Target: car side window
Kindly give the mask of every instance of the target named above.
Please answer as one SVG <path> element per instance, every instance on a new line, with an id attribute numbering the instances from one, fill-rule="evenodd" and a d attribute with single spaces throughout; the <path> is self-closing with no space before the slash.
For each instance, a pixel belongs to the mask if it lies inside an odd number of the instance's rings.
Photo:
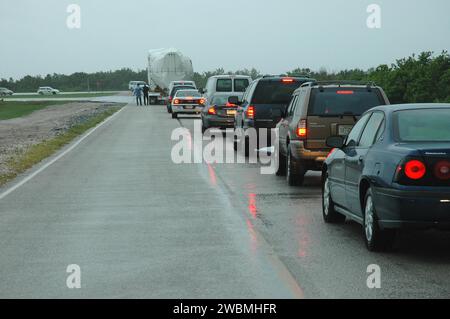
<path id="1" fill-rule="evenodd" d="M 293 96 L 289 105 L 287 109 L 286 115 L 288 116 L 286 117 L 292 116 L 294 112 L 296 100 L 297 100 L 297 95 L 293 95 Z"/>
<path id="2" fill-rule="evenodd" d="M 363 147 L 370 147 L 374 144 L 375 140 L 375 138 L 384 119 L 384 114 L 381 112 L 374 112 L 370 119 L 368 121 L 361 136 L 358 146 Z"/>
<path id="3" fill-rule="evenodd" d="M 359 138 L 363 129 L 364 129 L 366 123 L 372 114 L 368 113 L 363 116 L 360 119 L 355 125 L 349 134 L 346 140 L 346 146 L 349 147 L 353 147 L 357 146 Z"/>
<path id="4" fill-rule="evenodd" d="M 296 114 L 299 114 L 301 109 L 302 109 L 305 98 L 306 92 L 304 89 L 302 89 L 299 94 L 297 99 L 296 104 L 295 110 Z"/>

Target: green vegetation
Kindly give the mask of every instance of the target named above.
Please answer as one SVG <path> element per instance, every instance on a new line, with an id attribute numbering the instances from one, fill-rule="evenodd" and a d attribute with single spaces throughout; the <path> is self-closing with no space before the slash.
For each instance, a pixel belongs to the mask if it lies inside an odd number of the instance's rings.
<path id="1" fill-rule="evenodd" d="M 119 110 L 121 107 L 114 107 L 98 115 L 94 116 L 90 119 L 82 124 L 76 125 L 71 128 L 67 131 L 50 140 L 44 141 L 31 147 L 23 153 L 9 160 L 7 165 L 11 173 L 0 175 L 0 185 L 1 185 L 14 178 L 19 174 L 25 171 L 53 154 L 61 148 L 89 129 L 95 126 Z"/>
<path id="2" fill-rule="evenodd" d="M 4 120 L 9 119 L 20 117 L 27 115 L 37 110 L 39 110 L 51 105 L 61 104 L 63 102 L 51 101 L 38 101 L 34 102 L 4 101 L 0 101 L 0 120 Z"/>
<path id="3" fill-rule="evenodd" d="M 325 69 L 317 71 L 300 67 L 285 73 L 289 75 L 307 75 L 318 80 L 354 80 L 374 82 L 383 87 L 393 103 L 422 102 L 450 102 L 450 55 L 445 51 L 437 56 L 431 52 L 426 52 L 399 60 L 390 65 L 382 65 L 366 70 L 356 69 L 344 70 L 337 72 L 329 72 Z M 115 71 L 91 73 L 75 73 L 71 75 L 64 75 L 56 74 L 39 77 L 26 76 L 18 81 L 4 79 L 0 80 L 0 87 L 6 87 L 16 92 L 29 92 L 36 91 L 39 86 L 50 86 L 65 91 L 82 91 L 127 90 L 129 81 L 134 80 L 147 81 L 147 70 L 134 71 L 127 68 Z M 244 74 L 256 78 L 262 74 L 256 69 L 247 69 L 231 72 L 220 68 L 210 72 L 194 73 L 194 80 L 199 88 L 204 87 L 209 76 L 220 74 Z"/>
<path id="4" fill-rule="evenodd" d="M 119 92 L 115 91 L 111 91 L 113 92 L 91 93 L 77 93 L 75 92 L 65 93 L 54 95 L 43 95 L 35 94 L 31 95 L 19 94 L 14 94 L 16 95 L 6 97 L 6 98 L 11 99 L 25 99 L 30 98 L 37 99 L 41 98 L 42 99 L 51 99 L 72 98 L 88 98 L 99 97 L 115 95 Z"/>

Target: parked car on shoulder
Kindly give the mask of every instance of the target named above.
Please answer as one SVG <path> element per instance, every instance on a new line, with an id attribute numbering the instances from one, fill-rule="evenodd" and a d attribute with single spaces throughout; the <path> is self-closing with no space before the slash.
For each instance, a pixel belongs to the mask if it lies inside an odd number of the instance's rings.
<path id="1" fill-rule="evenodd" d="M 10 96 L 14 94 L 14 92 L 6 88 L 2 87 L 0 87 L 0 96 L 5 96 L 9 95 Z"/>
<path id="2" fill-rule="evenodd" d="M 363 236 L 368 249 L 372 251 L 388 249 L 393 245 L 397 229 L 403 228 L 423 229 L 432 228 L 450 229 L 450 104 L 405 104 L 403 105 L 380 106 L 371 109 L 363 115 L 346 138 L 338 135 L 327 138 L 327 145 L 333 149 L 324 164 L 322 172 L 323 190 L 323 217 L 325 222 L 330 223 L 341 222 L 347 217 L 363 225 Z"/>
<path id="3" fill-rule="evenodd" d="M 190 89 L 185 90 L 177 90 L 174 96 L 171 104 L 172 114 L 172 118 L 178 118 L 178 114 L 200 114 L 203 109 L 205 105 L 206 100 L 198 90 Z"/>
<path id="4" fill-rule="evenodd" d="M 208 100 L 206 105 L 204 109 L 201 114 L 202 118 L 202 132 L 204 132 L 210 128 L 217 128 L 221 129 L 232 128 L 234 127 L 234 120 L 238 107 L 237 103 L 242 97 L 242 93 L 235 95 L 230 95 L 230 93 L 217 93 L 212 96 L 210 100 Z"/>
<path id="5" fill-rule="evenodd" d="M 55 95 L 60 93 L 60 91 L 51 87 L 39 87 L 38 91 L 36 92 L 40 95 Z"/>
<path id="6" fill-rule="evenodd" d="M 306 171 L 313 170 L 320 171 L 330 149 L 326 144 L 326 140 L 329 136 L 336 135 L 346 136 L 363 113 L 372 107 L 389 104 L 389 100 L 381 87 L 370 84 L 349 84 L 349 80 L 340 82 L 313 82 L 305 83 L 295 91 L 287 109 L 277 126 L 279 130 L 279 166 L 277 175 L 286 175 L 289 185 L 302 185 Z"/>

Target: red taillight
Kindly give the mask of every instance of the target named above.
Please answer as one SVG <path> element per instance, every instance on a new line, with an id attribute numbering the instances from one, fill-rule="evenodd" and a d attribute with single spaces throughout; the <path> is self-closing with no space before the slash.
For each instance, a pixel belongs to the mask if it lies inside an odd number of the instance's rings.
<path id="1" fill-rule="evenodd" d="M 281 82 L 282 81 L 284 83 L 293 83 L 294 81 L 294 79 L 292 78 L 282 78 Z"/>
<path id="2" fill-rule="evenodd" d="M 405 170 L 404 168 L 405 175 L 409 178 L 414 180 L 418 180 L 424 177 L 426 173 L 426 167 L 424 163 L 418 160 L 409 160 L 405 165 Z"/>
<path id="3" fill-rule="evenodd" d="M 339 90 L 341 91 L 337 91 L 336 93 L 342 95 L 350 95 L 354 94 L 354 91 L 350 90 Z"/>
<path id="4" fill-rule="evenodd" d="M 297 126 L 296 133 L 299 138 L 306 138 L 307 136 L 307 124 L 306 120 L 300 120 Z"/>
<path id="5" fill-rule="evenodd" d="M 255 114 L 255 110 L 254 106 L 250 105 L 251 106 L 248 106 L 246 113 L 247 118 L 254 119 Z"/>
<path id="6" fill-rule="evenodd" d="M 216 109 L 214 107 L 210 107 L 208 110 L 208 114 L 211 115 L 216 115 Z"/>
<path id="7" fill-rule="evenodd" d="M 199 104 L 203 104 L 201 105 L 205 104 L 206 100 L 203 98 L 199 100 Z"/>
<path id="8" fill-rule="evenodd" d="M 179 99 L 175 99 L 173 103 L 175 104 L 179 104 L 180 102 L 180 100 Z"/>
<path id="9" fill-rule="evenodd" d="M 437 178 L 443 180 L 449 180 L 450 178 L 450 162 L 448 161 L 439 161 L 435 166 L 434 173 Z"/>

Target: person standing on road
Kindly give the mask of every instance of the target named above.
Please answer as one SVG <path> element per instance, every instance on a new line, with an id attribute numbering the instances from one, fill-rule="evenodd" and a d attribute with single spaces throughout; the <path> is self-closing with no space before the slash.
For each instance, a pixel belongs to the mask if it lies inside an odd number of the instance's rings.
<path id="1" fill-rule="evenodd" d="M 135 89 L 134 89 L 133 93 L 136 98 L 136 102 L 137 106 L 142 106 L 142 87 L 141 89 L 140 85 L 136 85 Z"/>
<path id="2" fill-rule="evenodd" d="M 146 83 L 143 88 L 144 101 L 144 105 L 150 105 L 149 100 L 149 93 L 150 89 L 148 85 Z"/>

